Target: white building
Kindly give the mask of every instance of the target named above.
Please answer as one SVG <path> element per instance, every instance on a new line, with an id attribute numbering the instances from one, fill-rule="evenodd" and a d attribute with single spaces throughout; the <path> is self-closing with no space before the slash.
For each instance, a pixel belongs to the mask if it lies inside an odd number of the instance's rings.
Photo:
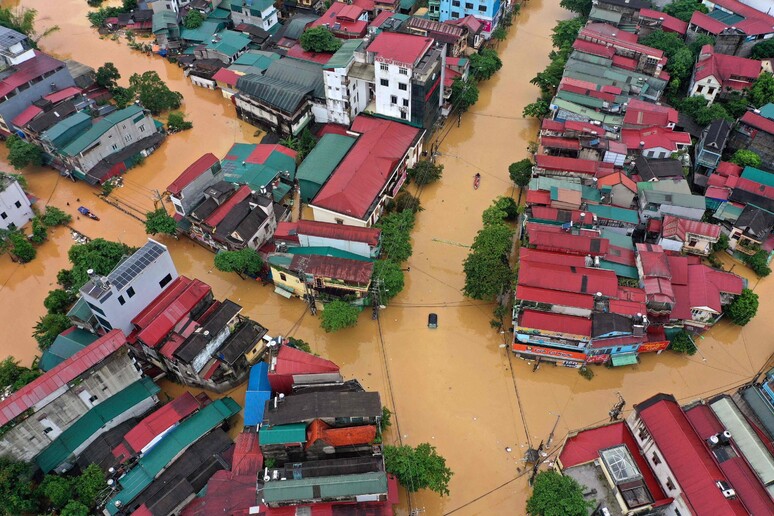
<path id="1" fill-rule="evenodd" d="M 0 229 L 14 229 L 23 227 L 34 215 L 32 210 L 30 201 L 15 177 L 11 175 L 0 173 Z"/>
<path id="2" fill-rule="evenodd" d="M 138 314 L 166 288 L 179 275 L 166 247 L 150 238 L 147 243 L 132 255 L 124 260 L 106 277 L 92 276 L 91 280 L 80 289 L 81 300 L 86 303 L 98 322 L 98 326 L 105 331 L 120 329 L 127 335 L 134 329 L 130 321 Z"/>
<path id="3" fill-rule="evenodd" d="M 373 66 L 364 63 L 357 59 L 356 53 L 363 43 L 362 39 L 346 40 L 342 46 L 323 67 L 328 122 L 350 126 L 356 116 L 365 110 L 371 99 L 373 79 Z M 358 77 L 362 74 L 353 73 L 353 68 L 366 70 L 370 80 Z"/>
<path id="4" fill-rule="evenodd" d="M 278 23 L 278 16 L 277 11 L 272 0 L 224 0 L 225 5 L 230 3 L 231 18 L 235 26 L 244 23 L 256 26 L 268 31 Z"/>
<path id="5" fill-rule="evenodd" d="M 35 56 L 34 50 L 30 46 L 26 36 L 14 30 L 4 27 L 0 27 L 0 69 L 19 64 Z"/>

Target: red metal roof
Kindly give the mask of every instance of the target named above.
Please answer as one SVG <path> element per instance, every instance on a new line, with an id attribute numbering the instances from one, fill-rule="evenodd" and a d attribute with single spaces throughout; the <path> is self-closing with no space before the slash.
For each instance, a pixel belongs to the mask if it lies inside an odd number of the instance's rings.
<path id="1" fill-rule="evenodd" d="M 719 225 L 686 219 L 677 217 L 673 215 L 664 215 L 663 220 L 662 233 L 662 237 L 667 238 L 675 236 L 684 242 L 686 239 L 686 234 L 692 234 L 702 236 L 708 239 L 718 239 L 720 235 L 721 229 Z"/>
<path id="2" fill-rule="evenodd" d="M 251 508 L 260 506 L 256 499 L 256 474 L 240 475 L 233 475 L 231 471 L 221 470 L 214 473 L 208 482 L 205 496 L 197 497 L 180 512 L 181 516 L 248 516 L 255 513 L 251 512 Z M 265 515 L 266 511 L 261 511 L 258 515 Z M 294 512 L 296 507 L 291 507 Z"/>
<path id="3" fill-rule="evenodd" d="M 674 131 L 660 127 L 650 127 L 642 129 L 623 129 L 621 132 L 621 141 L 626 144 L 628 149 L 644 149 L 663 148 L 672 151 L 678 151 L 678 144 L 685 145 L 691 145 L 691 139 L 690 134 L 678 131 Z M 644 147 L 640 147 L 640 142 L 644 142 Z"/>
<path id="4" fill-rule="evenodd" d="M 708 15 L 697 10 L 693 14 L 690 20 L 690 24 L 694 25 L 711 33 L 712 34 L 717 35 L 728 26 L 724 23 L 713 18 Z"/>
<path id="5" fill-rule="evenodd" d="M 353 0 L 353 4 L 368 12 L 373 12 L 375 8 L 375 4 L 374 0 Z M 385 12 L 390 15 L 395 14 L 390 11 L 383 11 L 379 13 L 379 17 L 380 15 Z"/>
<path id="6" fill-rule="evenodd" d="M 121 445 L 113 449 L 113 455 L 120 459 L 122 453 L 127 451 L 133 455 L 138 453 L 154 439 L 170 428 L 201 408 L 201 403 L 189 391 L 184 393 L 143 419 L 128 432 L 124 436 Z M 124 456 L 123 461 L 131 457 Z"/>
<path id="7" fill-rule="evenodd" d="M 582 294 L 537 288 L 519 284 L 515 296 L 518 300 L 555 305 L 566 306 L 592 310 L 594 306 L 594 297 L 590 294 Z"/>
<path id="8" fill-rule="evenodd" d="M 636 249 L 640 257 L 642 264 L 643 272 L 646 277 L 650 277 L 671 278 L 668 261 L 663 249 L 661 246 L 653 244 L 636 244 Z"/>
<path id="9" fill-rule="evenodd" d="M 126 338 L 121 330 L 113 330 L 94 342 L 6 398 L 0 402 L 0 426 L 4 425 L 45 399 L 105 359 L 126 344 Z"/>
<path id="10" fill-rule="evenodd" d="M 586 267 L 556 265 L 531 261 L 521 262 L 518 278 L 518 283 L 525 286 L 558 291 L 593 295 L 599 292 L 608 297 L 616 297 L 618 292 L 618 283 L 616 274 L 610 270 Z"/>
<path id="11" fill-rule="evenodd" d="M 603 168 L 612 168 L 612 164 L 603 163 L 599 161 L 571 158 L 556 156 L 551 156 L 540 154 L 535 157 L 537 167 L 546 170 L 551 170 L 571 172 L 594 175 L 599 170 Z"/>
<path id="12" fill-rule="evenodd" d="M 215 155 L 211 153 L 207 153 L 199 158 L 182 172 L 167 188 L 167 190 L 170 194 L 177 195 L 188 185 L 209 169 L 219 161 Z"/>
<path id="13" fill-rule="evenodd" d="M 568 120 L 564 123 L 565 130 L 569 131 L 573 131 L 584 132 L 591 134 L 595 134 L 600 132 L 604 133 L 604 129 L 599 126 L 592 124 L 588 122 Z"/>
<path id="14" fill-rule="evenodd" d="M 527 309 L 522 311 L 519 316 L 518 325 L 522 327 L 582 336 L 590 337 L 592 326 L 591 320 L 587 318 L 549 312 L 545 312 Z"/>
<path id="15" fill-rule="evenodd" d="M 58 91 L 45 96 L 43 98 L 55 104 L 63 100 L 68 99 L 81 94 L 83 90 L 77 87 L 69 87 Z"/>
<path id="16" fill-rule="evenodd" d="M 333 362 L 286 345 L 282 345 L 277 353 L 276 362 L 268 375 L 277 374 L 290 375 L 311 374 L 339 372 L 339 366 Z"/>
<path id="17" fill-rule="evenodd" d="M 352 124 L 352 131 L 361 133 L 353 146 L 314 199 L 312 205 L 361 219 L 367 218 L 369 210 L 386 185 L 393 173 L 420 135 L 420 129 L 388 120 L 359 115 Z M 379 37 L 393 33 L 382 32 Z"/>
<path id="18" fill-rule="evenodd" d="M 550 191 L 544 190 L 528 190 L 526 196 L 525 201 L 527 205 L 541 205 L 545 206 L 550 205 L 551 201 L 550 195 Z"/>
<path id="19" fill-rule="evenodd" d="M 622 172 L 618 171 L 598 179 L 597 184 L 598 188 L 602 186 L 613 186 L 619 184 L 621 184 L 631 191 L 635 193 L 637 192 L 636 183 Z"/>
<path id="20" fill-rule="evenodd" d="M 343 281 L 349 284 L 366 285 L 370 282 L 374 267 L 374 263 L 363 261 L 329 256 L 315 255 L 294 255 L 290 265 L 290 270 L 302 270 L 307 274 L 321 278 L 326 278 Z"/>
<path id="21" fill-rule="evenodd" d="M 297 43 L 288 50 L 286 56 L 300 60 L 324 65 L 330 60 L 334 53 L 313 52 L 304 50 L 300 43 Z M 361 22 L 365 26 L 366 22 Z M 318 21 L 323 19 L 319 18 Z"/>
<path id="22" fill-rule="evenodd" d="M 747 111 L 742 117 L 740 121 L 750 126 L 764 131 L 770 134 L 774 134 L 774 121 L 764 117 L 751 111 Z"/>
<path id="23" fill-rule="evenodd" d="M 724 88 L 742 89 L 748 87 L 757 79 L 761 72 L 761 61 L 729 55 L 715 53 L 711 45 L 704 45 L 701 50 L 698 61 L 695 66 L 695 73 L 694 80 L 701 80 L 711 76 L 718 80 Z"/>
<path id="24" fill-rule="evenodd" d="M 582 232 L 577 235 L 562 231 L 556 232 L 537 224 L 527 223 L 530 244 L 535 246 L 539 249 L 550 251 L 562 251 L 572 254 L 590 254 L 593 256 L 603 256 L 608 253 L 609 245 L 609 240 L 600 237 L 595 233 Z"/>
<path id="25" fill-rule="evenodd" d="M 322 420 L 316 419 L 311 422 L 307 428 L 307 439 L 306 448 L 308 448 L 320 440 L 331 446 L 335 447 L 365 444 L 373 442 L 376 437 L 376 427 L 373 425 L 355 426 L 340 428 L 332 428 Z"/>
<path id="26" fill-rule="evenodd" d="M 709 186 L 705 192 L 705 197 L 713 199 L 722 200 L 727 200 L 730 194 L 729 190 L 725 188 L 713 186 Z"/>
<path id="27" fill-rule="evenodd" d="M 236 192 L 232 194 L 230 198 L 213 211 L 203 222 L 211 227 L 216 227 L 235 206 L 251 195 L 251 191 L 250 187 L 246 185 L 242 185 Z"/>
<path id="28" fill-rule="evenodd" d="M 671 282 L 673 285 L 687 285 L 689 280 L 688 275 L 688 268 L 689 264 L 687 256 L 673 255 L 667 255 L 668 262 L 671 276 Z"/>
<path id="29" fill-rule="evenodd" d="M 230 87 L 234 87 L 237 81 L 241 76 L 241 75 L 227 68 L 220 68 L 213 76 L 213 80 L 224 83 Z"/>
<path id="30" fill-rule="evenodd" d="M 333 2 L 327 10 L 316 20 L 308 25 L 311 27 L 325 26 L 335 33 L 344 34 L 348 37 L 361 37 L 365 35 L 368 26 L 368 22 L 363 20 L 358 20 L 364 12 L 364 9 L 356 5 L 349 4 L 342 2 Z M 330 53 L 327 58 L 330 59 Z"/>
<path id="31" fill-rule="evenodd" d="M 663 51 L 637 43 L 637 35 L 627 32 L 609 24 L 601 23 L 590 23 L 581 30 L 578 37 L 585 40 L 591 40 L 623 49 L 627 51 L 631 51 L 658 58 L 663 57 Z"/>
<path id="32" fill-rule="evenodd" d="M 541 130 L 552 131 L 556 132 L 564 130 L 564 123 L 560 121 L 555 120 L 546 118 L 542 121 L 541 126 Z"/>
<path id="33" fill-rule="evenodd" d="M 378 245 L 380 240 L 381 230 L 376 228 L 358 227 L 332 223 L 306 220 L 299 220 L 297 223 L 297 234 L 313 236 L 324 238 L 344 240 L 356 242 L 362 242 L 374 247 Z"/>
<path id="34" fill-rule="evenodd" d="M 653 126 L 666 127 L 670 124 L 676 124 L 678 121 L 678 114 L 677 110 L 669 106 L 659 105 L 635 99 L 628 100 L 627 112 L 624 117 L 624 123 L 628 125 L 633 125 L 642 127 Z"/>
<path id="35" fill-rule="evenodd" d="M 714 4 L 723 8 L 744 18 L 742 21 L 734 22 L 734 27 L 738 28 L 748 35 L 753 35 L 768 34 L 774 32 L 774 17 L 736 0 L 714 0 Z M 705 14 L 695 11 L 690 21 L 715 34 L 729 26 L 712 18 Z M 713 27 L 717 30 L 712 30 L 703 24 L 705 20 L 711 20 L 719 25 Z M 699 23 L 699 18 L 696 14 L 701 14 L 701 23 Z"/>
<path id="36" fill-rule="evenodd" d="M 546 136 L 542 136 L 540 140 L 543 147 L 552 148 L 575 150 L 580 150 L 580 142 L 576 139 L 570 139 L 559 137 Z"/>
<path id="37" fill-rule="evenodd" d="M 739 500 L 727 499 L 714 483 L 726 477 L 712 459 L 702 440 L 694 431 L 680 407 L 673 399 L 649 400 L 635 407 L 638 413 L 667 463 L 689 504 L 692 511 L 696 514 L 747 514 Z M 643 408 L 639 408 L 644 404 L 648 404 Z"/>
<path id="38" fill-rule="evenodd" d="M 655 20 L 662 20 L 661 28 L 666 32 L 674 32 L 685 36 L 688 27 L 688 23 L 667 14 L 663 12 L 650 9 L 641 9 L 639 13 L 640 17 Z"/>
<path id="39" fill-rule="evenodd" d="M 379 28 L 387 20 L 396 14 L 393 11 L 383 10 L 377 15 L 371 23 L 369 27 Z M 364 0 L 357 0 L 356 3 L 363 1 Z M 373 10 L 373 8 L 369 10 Z"/>
<path id="40" fill-rule="evenodd" d="M 401 33 L 389 32 L 380 32 L 373 41 L 367 48 L 368 52 L 376 54 L 376 61 L 389 61 L 406 65 L 409 67 L 413 67 L 432 45 L 434 40 L 431 38 Z"/>
<path id="41" fill-rule="evenodd" d="M 23 127 L 34 118 L 44 111 L 39 107 L 34 105 L 30 105 L 23 111 L 12 120 L 13 125 L 19 127 Z"/>
<path id="42" fill-rule="evenodd" d="M 601 57 L 612 58 L 615 54 L 615 49 L 609 46 L 580 39 L 576 39 L 573 43 L 572 48 L 581 52 Z"/>
<path id="43" fill-rule="evenodd" d="M 721 161 L 716 168 L 715 173 L 724 176 L 731 176 L 740 177 L 743 170 L 743 167 L 730 162 Z"/>
<path id="44" fill-rule="evenodd" d="M 11 68 L 12 73 L 0 81 L 0 97 L 3 97 L 17 88 L 31 81 L 40 77 L 44 74 L 66 66 L 63 62 L 39 51 L 34 51 L 35 56 L 19 64 L 15 65 Z"/>
<path id="45" fill-rule="evenodd" d="M 581 219 L 581 210 L 568 210 L 542 206 L 533 206 L 530 211 L 533 219 L 546 220 L 565 223 L 571 221 L 576 224 L 580 223 Z M 590 224 L 591 222 L 591 215 L 585 221 Z"/>
<path id="46" fill-rule="evenodd" d="M 669 499 L 661 488 L 657 479 L 639 450 L 635 440 L 625 422 L 619 422 L 583 431 L 575 435 L 567 438 L 559 457 L 563 469 L 590 462 L 599 459 L 599 451 L 608 448 L 621 444 L 625 445 L 634 459 L 655 502 Z"/>
<path id="47" fill-rule="evenodd" d="M 520 262 L 531 261 L 539 263 L 560 265 L 581 267 L 585 267 L 585 257 L 578 255 L 571 255 L 563 253 L 559 253 L 539 250 L 526 247 L 522 247 L 519 251 L 519 258 Z"/>
<path id="48" fill-rule="evenodd" d="M 598 91 L 596 85 L 593 85 L 593 87 L 576 85 L 566 82 L 563 84 L 560 83 L 559 90 L 586 96 L 609 102 L 615 102 L 616 98 L 615 94 Z"/>
<path id="49" fill-rule="evenodd" d="M 280 144 L 256 144 L 253 149 L 245 160 L 248 163 L 264 164 L 274 152 L 278 152 L 295 160 L 297 156 L 297 152 Z"/>
<path id="50" fill-rule="evenodd" d="M 238 476 L 241 475 L 250 475 L 255 477 L 257 473 L 263 466 L 263 456 L 261 452 L 258 440 L 258 435 L 255 431 L 249 432 L 242 431 L 236 438 L 231 470 L 232 475 Z"/>

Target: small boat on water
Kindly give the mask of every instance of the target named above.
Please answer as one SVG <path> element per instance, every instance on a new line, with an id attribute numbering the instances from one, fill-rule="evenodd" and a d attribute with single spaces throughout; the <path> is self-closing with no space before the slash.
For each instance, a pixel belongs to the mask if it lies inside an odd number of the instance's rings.
<path id="1" fill-rule="evenodd" d="M 88 209 L 82 206 L 78 207 L 78 212 L 94 220 L 98 221 L 100 220 L 98 216 L 97 216 Z"/>
<path id="2" fill-rule="evenodd" d="M 474 181 L 473 185 L 474 189 L 478 189 L 480 185 L 481 178 L 481 174 L 480 173 L 476 173 L 474 177 Z"/>

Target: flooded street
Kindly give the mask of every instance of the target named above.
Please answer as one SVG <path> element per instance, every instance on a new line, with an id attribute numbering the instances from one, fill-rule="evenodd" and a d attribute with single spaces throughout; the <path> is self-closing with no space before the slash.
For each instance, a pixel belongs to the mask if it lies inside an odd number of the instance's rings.
<path id="1" fill-rule="evenodd" d="M 568 430 L 607 421 L 607 413 L 620 391 L 628 406 L 657 392 L 670 392 L 685 401 L 735 386 L 757 372 L 771 352 L 774 323 L 770 318 L 774 279 L 759 282 L 740 264 L 733 271 L 745 275 L 761 298 L 760 315 L 742 330 L 722 322 L 699 342 L 701 353 L 691 357 L 645 354 L 637 366 L 618 369 L 592 368 L 597 375 L 589 382 L 574 370 L 545 365 L 533 373 L 531 364 L 513 357 L 504 344 L 511 340 L 489 328 L 493 305 L 467 299 L 460 293 L 463 283 L 462 262 L 481 223 L 481 213 L 496 196 L 513 194 L 506 167 L 527 156 L 527 143 L 536 139 L 537 122 L 520 118 L 524 105 L 533 101 L 538 91 L 527 81 L 547 64 L 551 30 L 556 20 L 569 17 L 556 0 L 531 0 L 520 13 L 507 41 L 499 45 L 504 67 L 491 81 L 481 84 L 479 103 L 463 117 L 461 126 L 441 131 L 440 161 L 445 166 L 443 180 L 421 191 L 422 207 L 413 236 L 414 254 L 407 263 L 406 288 L 382 314 L 378 325 L 366 310 L 356 328 L 331 335 L 324 333 L 299 299 L 287 300 L 273 293 L 272 288 L 212 270 L 213 254 L 187 240 L 159 239 L 169 246 L 179 272 L 209 282 L 218 298 L 228 297 L 243 306 L 245 313 L 268 328 L 272 334 L 293 335 L 310 343 L 314 351 L 339 364 L 345 377 L 357 377 L 367 390 L 379 390 L 384 403 L 398 413 L 387 441 L 414 445 L 426 441 L 436 446 L 454 472 L 449 498 L 423 492 L 412 496 L 412 505 L 430 515 L 521 514 L 528 491 L 526 479 L 521 459 L 529 440 L 534 445 L 547 438 L 559 415 L 553 445 L 559 444 Z M 78 60 L 95 68 L 108 61 L 115 63 L 126 81 L 131 73 L 154 70 L 185 98 L 183 108 L 195 129 L 169 137 L 157 152 L 125 176 L 125 186 L 111 194 L 141 214 L 153 208 L 154 189 L 161 191 L 187 166 L 206 151 L 221 157 L 234 142 L 258 142 L 254 128 L 235 119 L 233 107 L 217 92 L 193 87 L 176 65 L 129 50 L 124 44 L 101 38 L 87 25 L 85 0 L 23 0 L 21 4 L 38 10 L 40 26 L 60 25 L 60 31 L 43 40 L 40 47 L 58 57 Z M 55 285 L 57 271 L 67 265 L 67 251 L 73 242 L 68 230 L 59 227 L 39 250 L 37 259 L 28 265 L 16 265 L 6 256 L 0 256 L 0 355 L 12 354 L 27 364 L 38 351 L 30 330 L 43 311 L 42 300 Z M 49 203 L 75 214 L 76 198 L 97 213 L 103 221 L 73 220 L 74 227 L 85 234 L 140 246 L 146 239 L 142 223 L 99 200 L 90 186 L 61 178 L 54 170 L 42 169 L 24 171 L 40 208 Z M 427 313 L 438 313 L 439 329 L 427 330 Z M 472 190 L 474 173 L 482 173 L 481 188 Z M 4 147 L 0 153 L 3 170 L 8 170 Z M 407 500 L 402 501 L 400 514 L 408 514 Z"/>

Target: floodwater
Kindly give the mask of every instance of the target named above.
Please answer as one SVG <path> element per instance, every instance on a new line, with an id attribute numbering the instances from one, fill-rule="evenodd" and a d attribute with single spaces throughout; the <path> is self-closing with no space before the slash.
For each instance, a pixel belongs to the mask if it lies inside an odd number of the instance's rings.
<path id="1" fill-rule="evenodd" d="M 212 270 L 212 254 L 189 241 L 165 238 L 180 273 L 208 281 L 219 298 L 229 297 L 276 335 L 292 335 L 310 342 L 314 351 L 340 364 L 344 376 L 358 378 L 366 389 L 380 391 L 384 403 L 397 413 L 386 441 L 415 445 L 426 441 L 436 446 L 454 472 L 449 498 L 425 492 L 411 496 L 411 507 L 432 515 L 521 514 L 528 491 L 522 458 L 528 442 L 536 446 L 556 426 L 552 448 L 558 446 L 567 431 L 605 421 L 618 391 L 631 404 L 658 392 L 669 392 L 686 401 L 730 388 L 749 379 L 770 357 L 772 321 L 765 316 L 774 287 L 774 279 L 758 282 L 739 264 L 734 270 L 751 278 L 751 285 L 761 296 L 761 315 L 741 331 L 723 322 L 699 342 L 701 353 L 688 358 L 667 353 L 643 356 L 639 365 L 618 370 L 597 367 L 590 382 L 572 370 L 543 364 L 536 373 L 528 363 L 514 358 L 502 344 L 510 340 L 489 328 L 493 305 L 464 298 L 459 290 L 463 287 L 462 262 L 481 223 L 480 214 L 495 196 L 514 194 L 506 166 L 527 156 L 527 144 L 536 138 L 538 124 L 521 118 L 522 107 L 536 98 L 537 90 L 527 82 L 547 64 L 551 29 L 556 20 L 569 17 L 556 0 L 531 0 L 520 13 L 507 41 L 499 46 L 505 68 L 482 86 L 479 103 L 463 117 L 460 128 L 454 122 L 441 133 L 440 161 L 445 167 L 443 180 L 421 192 L 422 211 L 413 234 L 414 254 L 407 263 L 406 288 L 381 315 L 379 325 L 364 311 L 357 327 L 331 335 L 324 333 L 299 299 L 287 300 L 274 294 L 271 288 Z M 125 76 L 152 68 L 185 97 L 183 109 L 194 123 L 194 130 L 171 136 L 143 165 L 125 175 L 125 187 L 112 193 L 131 211 L 144 212 L 153 208 L 153 189 L 161 190 L 198 156 L 209 151 L 221 157 L 234 141 L 256 142 L 255 129 L 235 120 L 233 107 L 216 92 L 192 87 L 175 65 L 131 51 L 123 44 L 98 37 L 85 20 L 86 4 L 83 0 L 24 0 L 21 4 L 38 9 L 42 27 L 56 23 L 62 29 L 41 42 L 41 47 L 59 57 L 70 57 L 95 67 L 111 60 Z M 67 230 L 60 228 L 38 251 L 38 259 L 27 265 L 12 264 L 7 256 L 0 257 L 0 356 L 11 354 L 28 363 L 37 352 L 30 329 L 43 311 L 42 300 L 55 283 L 56 272 L 66 265 L 66 253 L 72 241 Z M 103 221 L 75 220 L 74 227 L 85 234 L 140 245 L 145 239 L 142 223 L 99 200 L 89 186 L 62 179 L 52 169 L 24 171 L 40 206 L 50 203 L 74 213 L 77 197 L 100 216 Z M 428 330 L 425 323 L 429 312 L 438 313 L 439 329 Z M 482 173 L 481 188 L 472 190 L 474 173 Z M 408 514 L 409 502 L 403 494 L 400 513 Z M 165 391 L 175 393 L 175 385 L 165 384 Z"/>

